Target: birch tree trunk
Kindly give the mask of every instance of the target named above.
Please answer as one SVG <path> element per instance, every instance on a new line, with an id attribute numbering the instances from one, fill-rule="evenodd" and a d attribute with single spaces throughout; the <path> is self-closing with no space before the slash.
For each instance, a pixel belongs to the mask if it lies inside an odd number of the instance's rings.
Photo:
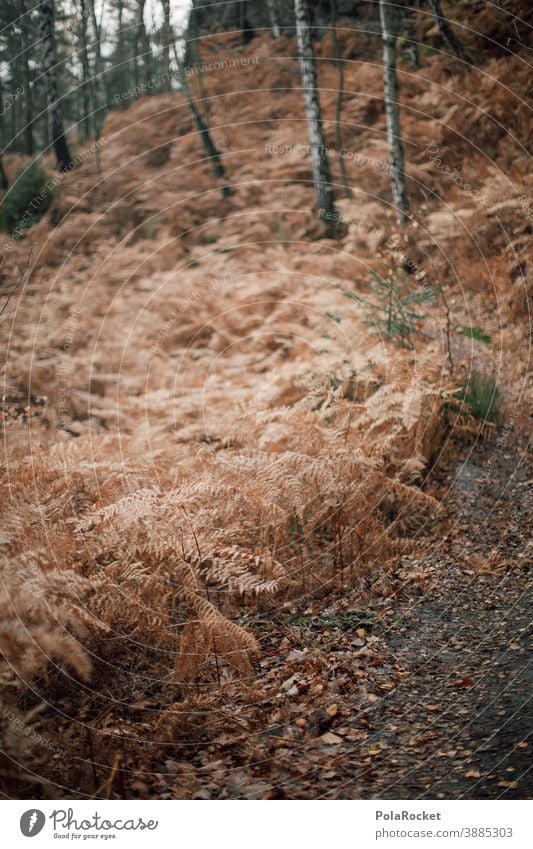
<path id="1" fill-rule="evenodd" d="M 392 195 L 397 210 L 400 224 L 406 224 L 409 205 L 407 196 L 403 146 L 401 134 L 397 79 L 396 72 L 396 40 L 398 20 L 395 6 L 391 4 L 394 0 L 379 0 L 379 6 L 383 45 L 384 100 L 391 168 Z"/>
<path id="2" fill-rule="evenodd" d="M 170 43 L 171 35 L 170 12 L 170 0 L 162 0 L 164 24 L 163 25 L 163 62 L 164 84 L 165 90 L 170 91 L 171 89 L 170 70 Z"/>
<path id="3" fill-rule="evenodd" d="M 335 214 L 335 210 L 326 148 L 324 138 L 317 87 L 317 79 L 314 55 L 312 45 L 307 0 L 294 0 L 294 5 L 300 64 L 311 154 L 315 192 L 319 211 L 330 221 Z"/>
<path id="4" fill-rule="evenodd" d="M 455 55 L 461 60 L 466 61 L 467 57 L 463 47 L 460 41 L 456 35 L 447 18 L 443 13 L 440 0 L 429 0 L 429 4 L 434 16 L 440 32 L 445 42 Z"/>
<path id="5" fill-rule="evenodd" d="M 280 38 L 280 29 L 277 17 L 275 5 L 275 0 L 267 0 L 267 5 L 270 17 L 271 27 L 272 34 L 274 38 Z"/>
<path id="6" fill-rule="evenodd" d="M 41 34 L 44 52 L 43 62 L 44 80 L 46 87 L 52 137 L 58 168 L 61 171 L 69 170 L 73 163 L 65 135 L 58 96 L 57 67 L 57 54 L 55 38 L 55 15 L 54 0 L 43 0 L 40 6 L 41 20 Z"/>

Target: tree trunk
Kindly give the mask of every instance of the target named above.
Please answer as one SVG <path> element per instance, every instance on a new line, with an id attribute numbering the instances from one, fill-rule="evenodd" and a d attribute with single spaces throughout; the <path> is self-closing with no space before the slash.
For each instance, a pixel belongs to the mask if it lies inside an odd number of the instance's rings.
<path id="1" fill-rule="evenodd" d="M 170 12 L 170 0 L 162 0 L 164 21 L 163 28 L 163 62 L 164 84 L 165 90 L 170 91 L 171 89 L 170 70 L 170 43 L 171 35 Z"/>
<path id="2" fill-rule="evenodd" d="M 338 72 L 338 90 L 336 102 L 335 125 L 336 144 L 338 155 L 344 194 L 347 199 L 353 196 L 350 188 L 345 159 L 343 155 L 341 124 L 344 78 L 344 61 L 340 55 L 336 24 L 337 20 L 337 9 L 336 0 L 331 0 L 332 32 L 333 41 L 335 56 Z"/>
<path id="3" fill-rule="evenodd" d="M 247 0 L 237 0 L 237 9 L 239 24 L 240 38 L 242 45 L 246 45 L 254 38 L 255 34 L 246 16 L 246 12 Z"/>
<path id="4" fill-rule="evenodd" d="M 275 0 L 267 0 L 267 4 L 270 18 L 272 34 L 274 38 L 280 38 L 280 29 L 277 17 L 275 5 Z"/>
<path id="5" fill-rule="evenodd" d="M 89 0 L 90 13 L 95 41 L 95 79 L 94 84 L 98 99 L 99 88 L 103 84 L 101 73 L 102 75 L 101 37 L 101 26 L 98 22 L 95 5 L 95 0 Z"/>
<path id="6" fill-rule="evenodd" d="M 325 143 L 317 87 L 317 79 L 314 56 L 312 45 L 307 0 L 294 0 L 294 4 L 301 73 L 304 92 L 304 98 L 308 127 L 308 132 L 312 163 L 314 184 L 318 208 L 330 221 L 335 214 L 335 210 Z"/>
<path id="7" fill-rule="evenodd" d="M 404 6 L 404 13 L 407 45 L 406 50 L 410 62 L 415 70 L 420 69 L 420 58 L 418 32 L 418 0 L 414 0 L 411 6 Z"/>
<path id="8" fill-rule="evenodd" d="M 211 163 L 216 178 L 225 181 L 227 180 L 225 169 L 222 163 L 220 153 L 213 141 L 207 124 L 198 109 L 191 95 L 187 80 L 180 63 L 175 42 L 173 43 L 176 63 L 180 73 L 180 81 L 182 86 L 190 109 L 199 132 L 205 150 Z M 223 198 L 228 198 L 231 194 L 231 187 L 225 182 L 222 188 L 222 194 Z"/>
<path id="9" fill-rule="evenodd" d="M 391 164 L 391 178 L 393 199 L 398 212 L 398 217 L 400 224 L 406 224 L 409 205 L 407 196 L 403 146 L 401 134 L 397 79 L 396 72 L 396 38 L 398 21 L 396 7 L 392 5 L 391 0 L 379 0 L 379 6 L 383 45 L 384 93 L 387 133 Z"/>
<path id="10" fill-rule="evenodd" d="M 53 146 L 55 151 L 58 168 L 61 171 L 69 170 L 73 163 L 65 135 L 58 96 L 57 67 L 57 54 L 55 38 L 55 15 L 54 0 L 43 0 L 40 6 L 41 18 L 41 35 L 43 43 L 44 55 L 43 59 L 44 79 L 46 86 Z"/>
<path id="11" fill-rule="evenodd" d="M 3 158 L 0 153 L 0 189 L 6 191 L 9 187 L 9 182 L 3 166 Z"/>
<path id="12" fill-rule="evenodd" d="M 136 40 L 136 52 L 141 48 L 142 54 L 143 80 L 146 86 L 150 80 L 151 72 L 151 51 L 144 20 L 145 4 L 145 0 L 137 0 L 138 4 L 138 14 Z"/>
<path id="13" fill-rule="evenodd" d="M 467 60 L 466 54 L 460 41 L 456 35 L 447 18 L 442 11 L 440 0 L 429 0 L 429 4 L 434 16 L 440 32 L 445 42 L 456 56 L 463 61 Z"/>
<path id="14" fill-rule="evenodd" d="M 32 81 L 27 52 L 25 50 L 23 54 L 24 68 L 25 104 L 25 117 L 24 122 L 25 128 L 25 151 L 28 156 L 33 156 L 34 150 L 33 127 L 33 94 L 31 84 Z"/>
<path id="15" fill-rule="evenodd" d="M 3 158 L 2 154 L 5 149 L 4 142 L 4 115 L 3 110 L 0 113 L 0 189 L 7 190 L 9 186 L 9 182 L 3 166 Z M 3 100 L 3 89 L 1 77 L 0 78 L 0 104 Z"/>
<path id="16" fill-rule="evenodd" d="M 92 86 L 87 46 L 87 19 L 86 0 L 80 0 L 80 19 L 78 27 L 78 36 L 81 47 L 80 51 L 83 77 L 81 90 L 82 92 L 82 100 L 83 118 L 82 123 L 84 140 L 87 140 L 91 134 L 91 106 L 90 102 L 92 99 L 89 86 Z"/>
<path id="17" fill-rule="evenodd" d="M 29 11 L 26 0 L 19 0 L 21 7 L 22 15 L 20 21 L 22 28 L 22 41 L 20 53 L 22 57 L 23 71 L 25 114 L 24 119 L 25 153 L 29 156 L 33 156 L 34 150 L 33 125 L 33 91 L 31 86 L 32 80 L 32 76 L 29 65 L 28 52 L 29 46 L 33 41 L 33 33 L 30 28 L 28 11 Z"/>
<path id="18" fill-rule="evenodd" d="M 189 22 L 190 40 L 186 43 L 185 64 L 196 69 L 194 76 L 198 83 L 198 87 L 202 104 L 202 110 L 205 123 L 209 125 L 210 111 L 210 105 L 204 82 L 203 66 L 199 60 L 196 51 L 196 47 L 199 34 L 196 0 L 192 0 Z"/>

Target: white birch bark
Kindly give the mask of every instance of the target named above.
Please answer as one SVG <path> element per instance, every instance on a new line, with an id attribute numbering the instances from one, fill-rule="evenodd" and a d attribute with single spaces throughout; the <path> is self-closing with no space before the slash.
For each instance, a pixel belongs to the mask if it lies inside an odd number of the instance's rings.
<path id="1" fill-rule="evenodd" d="M 379 0 L 379 6 L 383 45 L 384 96 L 388 142 L 390 155 L 392 192 L 394 203 L 397 210 L 400 224 L 406 223 L 409 204 L 407 195 L 403 145 L 401 133 L 397 78 L 396 73 L 396 50 L 397 18 L 396 9 L 392 0 Z"/>
<path id="2" fill-rule="evenodd" d="M 277 18 L 275 6 L 275 0 L 267 0 L 267 4 L 270 18 L 272 34 L 274 38 L 280 38 L 280 30 Z"/>
<path id="3" fill-rule="evenodd" d="M 322 214 L 327 215 L 327 220 L 331 220 L 335 213 L 327 153 L 323 131 L 317 87 L 317 79 L 314 55 L 312 45 L 307 0 L 294 0 L 294 4 L 301 73 L 304 92 L 304 98 L 313 171 L 313 177 L 318 207 Z"/>

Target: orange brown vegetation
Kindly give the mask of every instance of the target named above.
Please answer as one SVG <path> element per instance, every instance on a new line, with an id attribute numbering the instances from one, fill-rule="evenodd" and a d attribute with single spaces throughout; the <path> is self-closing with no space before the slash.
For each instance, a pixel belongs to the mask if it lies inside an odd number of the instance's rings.
<path id="1" fill-rule="evenodd" d="M 60 706 L 63 721 L 43 727 L 71 753 L 85 746 L 87 726 L 104 729 L 110 748 L 120 747 L 121 734 L 163 741 L 188 734 L 189 712 L 208 704 L 213 682 L 226 686 L 236 672 L 251 676 L 262 645 L 244 617 L 297 596 L 316 597 L 348 585 L 367 592 L 438 512 L 438 503 L 424 490 L 425 471 L 443 436 L 442 401 L 451 384 L 444 317 L 438 303 L 415 338 L 415 350 L 400 348 L 368 328 L 364 309 L 341 290 L 365 295 L 370 271 L 382 271 L 385 244 L 395 229 L 387 169 L 375 164 L 387 161 L 379 60 L 351 58 L 346 63 L 343 137 L 346 149 L 361 155 L 346 162 L 355 196 L 337 203 L 346 225 L 339 240 L 324 238 L 314 210 L 309 156 L 297 149 L 277 155 L 266 147 L 306 145 L 306 130 L 294 43 L 260 36 L 244 49 L 258 63 L 205 76 L 210 122 L 234 191 L 224 202 L 179 93 L 141 99 L 125 112 L 111 113 L 103 127 L 99 170 L 93 154 L 59 184 L 51 210 L 23 241 L 11 247 L 1 273 L 12 282 L 32 240 L 38 244 L 32 275 L 2 319 L 5 344 L 5 474 L 3 479 L 1 628 L 2 674 L 9 692 L 29 709 L 40 701 Z M 517 105 L 527 89 L 526 65 L 520 55 L 492 58 L 468 76 L 448 58 L 435 53 L 418 72 L 400 67 L 405 141 L 416 227 L 404 249 L 434 284 L 446 286 L 455 321 L 488 327 L 507 386 L 520 385 L 515 353 L 523 344 L 532 275 L 526 242 L 532 226 L 521 199 L 529 194 L 525 149 L 529 128 Z M 326 39 L 318 63 L 327 142 L 333 149 L 337 74 Z M 453 339 L 455 360 L 465 372 L 486 355 L 481 342 Z M 66 785 L 91 793 L 87 754 L 72 758 Z M 442 164 L 461 173 L 479 194 L 465 193 L 425 151 L 431 143 L 447 150 Z M 357 38 L 338 27 L 343 55 L 357 57 Z M 224 43 L 209 40 L 204 55 L 224 59 Z M 53 762 L 47 776 L 58 784 L 61 771 Z M 331 156 L 335 182 L 339 163 Z"/>

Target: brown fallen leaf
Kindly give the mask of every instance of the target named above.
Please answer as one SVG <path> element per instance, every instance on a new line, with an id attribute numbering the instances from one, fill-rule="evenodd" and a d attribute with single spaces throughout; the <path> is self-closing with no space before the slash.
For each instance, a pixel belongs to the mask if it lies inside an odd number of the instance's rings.
<path id="1" fill-rule="evenodd" d="M 509 789 L 514 789 L 518 787 L 518 782 L 516 781 L 514 781 L 502 780 L 498 781 L 497 786 L 502 787 Z"/>
<path id="2" fill-rule="evenodd" d="M 342 743 L 343 741 L 339 736 L 331 732 L 327 732 L 321 736 L 322 742 L 327 745 L 334 745 Z"/>
<path id="3" fill-rule="evenodd" d="M 481 775 L 480 771 L 475 769 L 472 769 L 465 772 L 465 777 L 470 778 L 477 778 L 481 777 Z"/>

